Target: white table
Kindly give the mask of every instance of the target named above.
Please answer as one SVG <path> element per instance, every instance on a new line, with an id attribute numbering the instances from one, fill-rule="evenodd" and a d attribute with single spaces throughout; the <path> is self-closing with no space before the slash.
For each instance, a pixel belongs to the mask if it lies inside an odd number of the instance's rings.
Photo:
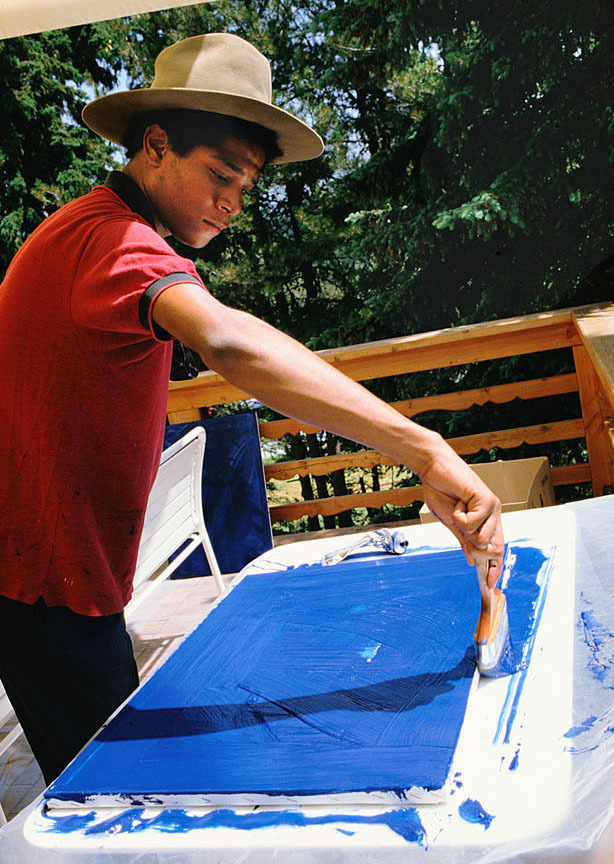
<path id="1" fill-rule="evenodd" d="M 395 864 L 416 861 L 482 864 L 489 862 L 578 862 L 612 864 L 614 843 L 614 531 L 614 495 L 570 505 L 504 514 L 506 540 L 547 539 L 557 546 L 547 597 L 526 675 L 479 682 L 470 699 L 449 782 L 447 802 L 416 807 L 362 806 L 243 807 L 230 810 L 197 807 L 191 810 L 115 809 L 48 813 L 38 801 L 0 831 L 0 864 L 129 864 L 264 864 L 285 860 L 298 864 Z M 327 551 L 343 544 L 339 537 L 282 545 L 247 567 L 252 572 L 316 561 Z M 451 548 L 453 540 L 439 524 L 404 528 L 412 548 Z"/>

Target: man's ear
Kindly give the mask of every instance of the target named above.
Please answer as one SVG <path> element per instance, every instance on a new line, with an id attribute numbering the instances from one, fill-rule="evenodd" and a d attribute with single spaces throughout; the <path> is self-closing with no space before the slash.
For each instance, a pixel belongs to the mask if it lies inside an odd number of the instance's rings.
<path id="1" fill-rule="evenodd" d="M 154 166 L 158 166 L 161 162 L 164 154 L 170 150 L 168 136 L 165 130 L 157 124 L 146 127 L 143 137 L 143 151 L 148 161 Z"/>

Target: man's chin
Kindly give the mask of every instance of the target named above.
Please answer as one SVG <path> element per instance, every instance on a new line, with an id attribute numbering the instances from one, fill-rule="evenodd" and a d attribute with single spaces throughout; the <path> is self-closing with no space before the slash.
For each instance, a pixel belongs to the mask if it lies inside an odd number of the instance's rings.
<path id="1" fill-rule="evenodd" d="M 196 249 L 201 249 L 207 246 L 213 237 L 206 235 L 201 235 L 196 238 L 192 237 L 181 236 L 177 234 L 173 234 L 174 239 L 176 240 L 186 247 Z"/>

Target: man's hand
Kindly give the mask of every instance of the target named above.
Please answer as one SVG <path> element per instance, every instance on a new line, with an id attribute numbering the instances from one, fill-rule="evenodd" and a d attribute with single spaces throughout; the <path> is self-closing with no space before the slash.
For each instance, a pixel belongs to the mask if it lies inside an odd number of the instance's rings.
<path id="1" fill-rule="evenodd" d="M 477 558 L 487 558 L 490 562 L 488 585 L 493 588 L 500 576 L 504 545 L 500 501 L 481 480 L 473 470 L 444 443 L 444 447 L 435 452 L 431 462 L 421 475 L 425 503 L 434 514 L 457 538 L 470 564 L 475 566 Z"/>

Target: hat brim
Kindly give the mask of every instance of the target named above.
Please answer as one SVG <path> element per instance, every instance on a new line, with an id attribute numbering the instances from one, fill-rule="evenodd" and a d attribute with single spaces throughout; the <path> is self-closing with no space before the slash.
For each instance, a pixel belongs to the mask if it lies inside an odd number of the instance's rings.
<path id="1" fill-rule="evenodd" d="M 231 116 L 259 124 L 277 133 L 277 143 L 283 155 L 270 161 L 280 164 L 317 158 L 323 152 L 323 142 L 319 135 L 306 124 L 285 110 L 258 100 L 229 93 L 178 88 L 150 88 L 113 93 L 103 96 L 87 104 L 82 111 L 83 120 L 88 127 L 106 139 L 121 145 L 129 120 L 139 112 L 166 109 L 184 109 L 208 111 Z"/>

